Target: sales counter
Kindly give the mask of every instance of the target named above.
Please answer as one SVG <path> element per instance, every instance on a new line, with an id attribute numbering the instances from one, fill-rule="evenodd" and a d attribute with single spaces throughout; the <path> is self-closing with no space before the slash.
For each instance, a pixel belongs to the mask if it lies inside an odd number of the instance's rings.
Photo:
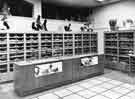
<path id="1" fill-rule="evenodd" d="M 53 88 L 67 84 L 72 83 L 77 81 L 95 76 L 104 73 L 104 60 L 103 55 L 95 54 L 89 54 L 85 55 L 78 55 L 71 57 L 72 56 L 62 57 L 58 57 L 45 59 L 30 61 L 26 61 L 18 62 L 14 63 L 15 67 L 15 85 L 14 83 L 15 88 L 15 92 L 20 96 L 24 96 L 35 93 L 43 91 L 48 89 Z"/>

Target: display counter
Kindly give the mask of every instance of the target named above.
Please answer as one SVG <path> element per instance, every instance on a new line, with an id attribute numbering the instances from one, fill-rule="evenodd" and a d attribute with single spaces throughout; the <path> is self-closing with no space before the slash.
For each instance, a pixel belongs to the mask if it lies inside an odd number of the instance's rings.
<path id="1" fill-rule="evenodd" d="M 103 55 L 93 54 L 88 54 L 86 55 L 78 55 L 71 57 L 65 57 L 51 58 L 39 60 L 31 61 L 26 61 L 18 62 L 14 63 L 15 67 L 15 82 L 14 80 L 15 91 L 19 96 L 23 96 L 43 91 L 48 89 L 53 88 L 67 84 L 83 79 L 94 76 L 105 73 L 104 72 L 104 60 Z"/>

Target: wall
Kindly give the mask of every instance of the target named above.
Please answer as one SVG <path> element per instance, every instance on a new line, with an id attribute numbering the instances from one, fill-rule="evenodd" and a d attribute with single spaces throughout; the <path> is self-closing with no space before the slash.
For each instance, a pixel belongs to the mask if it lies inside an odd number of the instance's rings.
<path id="1" fill-rule="evenodd" d="M 37 17 L 37 15 L 41 15 L 42 16 L 41 12 L 43 11 L 41 10 L 42 8 L 41 0 L 25 0 L 33 4 L 34 5 L 33 10 L 33 16 L 32 18 L 24 17 L 8 16 L 8 19 L 7 20 L 11 28 L 10 31 L 19 31 L 17 32 L 22 31 L 20 32 L 24 31 L 22 32 L 28 31 L 32 31 L 31 25 L 33 21 L 35 21 Z M 72 24 L 71 27 L 73 31 L 80 31 L 80 26 L 82 26 L 82 23 L 76 22 L 67 22 L 63 20 L 55 20 L 47 19 L 47 27 L 49 31 L 61 31 L 59 30 L 63 31 L 64 30 L 63 26 L 66 24 L 70 23 Z M 3 16 L 0 16 L 0 20 L 1 18 Z M 43 18 L 42 21 L 43 23 Z M 1 26 L 0 28 L 1 30 Z"/>
<path id="2" fill-rule="evenodd" d="M 33 12 L 33 17 L 37 17 L 35 16 L 40 15 L 42 16 L 41 10 L 42 12 L 41 7 L 42 9 L 41 5 L 42 7 L 41 0 L 24 0 L 27 1 L 33 4 L 34 5 Z"/>
<path id="3" fill-rule="evenodd" d="M 102 53 L 104 52 L 104 41 L 103 36 L 104 38 L 103 31 L 109 30 L 109 25 L 108 23 L 109 19 L 114 19 L 114 18 L 118 20 L 118 25 L 121 26 L 122 26 L 122 22 L 123 20 L 131 18 L 132 19 L 135 21 L 135 0 L 121 0 L 121 2 L 113 4 L 107 5 L 102 7 L 98 7 L 93 10 L 93 14 L 90 17 L 94 19 L 94 22 L 95 30 L 99 32 L 99 42 L 98 40 L 99 44 L 99 52 Z"/>
<path id="4" fill-rule="evenodd" d="M 98 27 L 108 27 L 109 25 L 108 23 L 109 19 L 117 19 L 118 21 L 118 25 L 122 26 L 122 22 L 123 20 L 131 18 L 132 19 L 135 21 L 135 12 L 134 14 L 135 6 L 135 0 L 124 0 L 118 3 L 107 5 L 103 7 L 99 7 L 94 9 L 93 12 L 92 18 L 93 17 L 95 21 L 95 26 Z"/>
<path id="5" fill-rule="evenodd" d="M 10 27 L 10 31 L 14 31 L 23 32 L 32 31 L 32 22 L 36 20 L 36 18 L 21 17 L 12 16 L 8 16 L 8 19 L 7 20 Z M 62 31 L 63 33 L 64 29 L 64 25 L 66 25 L 70 23 L 71 23 L 71 28 L 73 32 L 80 31 L 80 27 L 81 27 L 83 23 L 76 22 L 70 21 L 59 20 L 47 19 L 47 27 L 48 31 L 60 31 L 58 32 Z M 0 20 L 2 17 L 3 16 L 0 16 Z M 43 21 L 44 19 L 41 20 L 43 24 Z M 1 20 L 0 22 L 1 24 Z M 0 28 L 1 30 L 1 26 Z"/>

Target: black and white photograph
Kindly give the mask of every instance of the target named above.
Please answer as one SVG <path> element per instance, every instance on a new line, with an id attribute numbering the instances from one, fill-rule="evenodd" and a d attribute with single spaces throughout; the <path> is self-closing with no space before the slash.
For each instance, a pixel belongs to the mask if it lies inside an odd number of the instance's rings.
<path id="1" fill-rule="evenodd" d="M 0 99 L 135 99 L 135 0 L 0 0 Z"/>

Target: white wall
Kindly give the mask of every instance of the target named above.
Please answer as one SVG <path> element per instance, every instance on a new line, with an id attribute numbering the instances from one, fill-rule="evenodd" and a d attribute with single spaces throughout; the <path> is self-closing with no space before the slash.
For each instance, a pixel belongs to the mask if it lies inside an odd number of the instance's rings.
<path id="1" fill-rule="evenodd" d="M 109 19 L 117 19 L 119 24 L 121 25 L 122 21 L 126 19 L 130 19 L 128 18 L 135 20 L 135 11 L 134 13 L 135 9 L 135 0 L 121 0 L 121 2 L 113 4 L 107 5 L 103 7 L 99 7 L 94 9 L 93 12 L 92 18 L 93 17 L 95 21 L 95 26 L 98 27 L 108 27 L 109 24 L 108 23 Z"/>
<path id="2" fill-rule="evenodd" d="M 37 17 L 37 15 L 41 15 L 42 16 L 41 12 L 42 12 L 41 8 L 42 10 L 41 4 L 42 6 L 41 1 L 42 0 L 25 0 L 33 4 L 34 5 L 33 10 L 33 16 L 32 18 L 24 17 L 8 16 L 8 19 L 7 20 L 10 26 L 10 31 L 32 31 L 31 25 L 33 21 L 35 21 Z M 73 31 L 80 31 L 80 26 L 82 26 L 82 23 L 76 22 L 66 22 L 63 20 L 57 20 L 47 19 L 47 25 L 48 31 L 60 31 L 60 27 L 61 28 L 62 28 L 61 30 L 64 30 L 64 25 L 68 23 L 71 23 L 72 24 L 71 27 Z M 3 16 L 0 16 L 0 20 L 1 18 Z M 43 23 L 43 18 L 42 21 Z"/>
<path id="3" fill-rule="evenodd" d="M 101 7 L 96 8 L 93 10 L 93 14 L 89 17 L 92 17 L 94 20 L 94 25 L 96 29 L 97 32 L 98 30 L 99 34 L 99 47 L 98 45 L 99 49 L 99 52 L 102 53 L 104 52 L 104 46 L 103 31 L 109 30 L 108 27 L 109 29 L 109 25 L 108 23 L 110 19 L 114 19 L 114 18 L 118 20 L 118 25 L 122 26 L 122 21 L 126 19 L 130 19 L 129 18 L 134 20 L 135 22 L 135 0 L 121 0 L 121 2 L 113 4 L 108 5 Z"/>
<path id="4" fill-rule="evenodd" d="M 10 30 L 13 31 L 23 31 L 21 32 L 26 31 L 26 32 L 28 31 L 32 31 L 32 22 L 36 20 L 36 18 L 21 17 L 12 16 L 8 16 L 8 19 L 7 20 L 10 27 Z M 47 19 L 47 27 L 48 31 L 57 31 L 61 32 L 59 31 L 64 31 L 64 25 L 71 23 L 71 28 L 73 32 L 80 31 L 80 27 L 81 27 L 83 23 L 76 22 L 70 21 L 59 20 Z M 0 16 L 0 20 L 2 17 L 3 16 Z M 44 19 L 41 20 L 43 24 L 43 21 Z"/>
<path id="5" fill-rule="evenodd" d="M 41 7 L 42 9 L 41 4 L 42 6 L 41 1 L 42 0 L 24 0 L 27 1 L 33 4 L 34 5 L 33 10 L 33 17 L 37 18 L 36 17 L 37 15 L 41 15 L 42 17 L 42 12 Z"/>

